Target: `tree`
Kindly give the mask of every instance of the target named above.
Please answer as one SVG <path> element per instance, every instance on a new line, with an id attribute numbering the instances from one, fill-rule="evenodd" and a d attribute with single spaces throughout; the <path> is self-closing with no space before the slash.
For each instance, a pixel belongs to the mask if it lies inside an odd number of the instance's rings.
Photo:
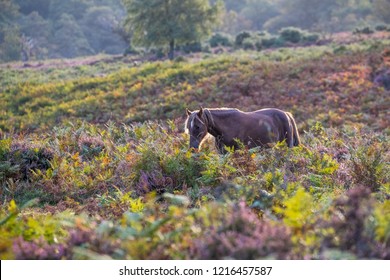
<path id="1" fill-rule="evenodd" d="M 149 47 L 154 46 L 164 46 L 169 45 L 169 58 L 173 59 L 176 44 L 194 43 L 210 35 L 212 28 L 218 21 L 220 11 L 223 5 L 219 1 L 214 5 L 210 5 L 209 0 L 150 0 L 146 1 L 142 0 L 122 0 L 125 6 L 128 14 L 126 24 L 133 33 L 133 44 Z"/>
<path id="2" fill-rule="evenodd" d="M 2 43 L 5 37 L 6 30 L 7 30 L 12 27 L 13 23 L 13 22 L 17 17 L 19 14 L 18 10 L 18 6 L 14 4 L 11 0 L 0 0 L 0 43 Z"/>
<path id="3" fill-rule="evenodd" d="M 20 8 L 20 13 L 27 15 L 31 14 L 32 12 L 36 12 L 42 17 L 46 19 L 47 19 L 49 15 L 49 11 L 51 0 L 13 0 Z"/>
<path id="4" fill-rule="evenodd" d="M 53 57 L 62 57 L 69 58 L 94 54 L 93 50 L 90 46 L 85 36 L 80 27 L 72 15 L 66 14 L 62 14 L 60 18 L 56 23 L 54 35 L 52 39 L 52 43 L 56 46 L 53 49 L 55 52 L 50 55 Z"/>
<path id="5" fill-rule="evenodd" d="M 51 0 L 50 3 L 49 10 L 50 18 L 55 21 L 56 21 L 61 18 L 62 14 L 67 14 L 73 16 L 76 21 L 78 21 L 83 18 L 84 15 L 87 9 L 93 5 L 93 2 L 90 0 Z"/>
<path id="6" fill-rule="evenodd" d="M 1 43 L 0 41 L 0 61 L 2 61 L 6 62 L 19 60 L 21 57 L 21 53 L 22 47 L 20 34 L 19 29 L 18 27 L 8 27 L 3 29 L 3 38 Z"/>
<path id="7" fill-rule="evenodd" d="M 111 54 L 115 54 L 122 53 L 126 48 L 126 43 L 120 35 L 116 31 L 120 25 L 120 20 L 114 12 L 112 8 L 107 6 L 94 6 L 96 7 L 89 8 L 84 16 L 80 26 L 84 33 L 90 45 L 96 53 L 103 52 Z"/>
<path id="8" fill-rule="evenodd" d="M 38 12 L 34 11 L 27 16 L 22 16 L 18 22 L 20 27 L 20 31 L 22 35 L 22 51 L 24 54 L 24 59 L 27 60 L 33 58 L 39 59 L 43 59 L 47 57 L 49 42 L 50 34 L 51 36 L 50 22 L 44 19 Z"/>

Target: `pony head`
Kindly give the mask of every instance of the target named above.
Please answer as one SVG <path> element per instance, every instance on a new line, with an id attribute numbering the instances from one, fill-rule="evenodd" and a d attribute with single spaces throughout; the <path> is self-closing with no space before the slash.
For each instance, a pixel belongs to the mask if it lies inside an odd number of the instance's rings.
<path id="1" fill-rule="evenodd" d="M 187 119 L 185 123 L 185 130 L 190 136 L 190 143 L 189 148 L 199 149 L 200 146 L 203 140 L 206 136 L 208 133 L 207 119 L 204 116 L 204 112 L 203 108 L 199 108 L 201 109 L 196 111 L 191 111 L 187 109 Z"/>

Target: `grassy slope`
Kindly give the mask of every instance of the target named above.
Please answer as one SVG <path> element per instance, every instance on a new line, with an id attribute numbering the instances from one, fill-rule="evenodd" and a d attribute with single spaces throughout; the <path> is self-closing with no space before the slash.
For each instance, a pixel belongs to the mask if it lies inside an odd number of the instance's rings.
<path id="1" fill-rule="evenodd" d="M 353 45 L 338 55 L 333 54 L 333 49 L 329 47 L 314 47 L 291 50 L 285 49 L 270 52 L 234 54 L 187 63 L 160 62 L 143 64 L 136 67 L 119 64 L 121 70 L 109 73 L 113 66 L 86 66 L 56 70 L 49 68 L 32 71 L 8 70 L 6 75 L 7 85 L 3 85 L 0 107 L 0 129 L 5 131 L 14 130 L 46 129 L 65 122 L 80 120 L 103 124 L 110 120 L 117 122 L 125 122 L 176 118 L 181 117 L 186 106 L 193 108 L 202 105 L 207 107 L 224 106 L 238 107 L 244 110 L 249 110 L 266 107 L 279 107 L 294 112 L 302 129 L 307 129 L 313 123 L 305 123 L 310 120 L 318 120 L 327 125 L 337 125 L 341 122 L 355 122 L 370 123 L 377 129 L 383 129 L 389 126 L 374 119 L 382 121 L 386 96 L 382 89 L 373 87 L 370 79 L 371 67 L 377 67 L 381 46 L 377 44 Z M 83 77 L 74 79 L 75 75 Z M 309 108 L 303 104 L 311 104 Z"/>
<path id="2" fill-rule="evenodd" d="M 370 75 L 381 63 L 380 54 L 389 41 L 353 44 L 346 47 L 316 47 L 224 55 L 186 62 L 155 62 L 132 66 L 119 62 L 88 65 L 57 69 L 44 66 L 36 70 L 3 69 L 2 90 L 0 97 L 0 173 L 1 191 L 0 250 L 1 258 L 214 258 L 389 258 L 390 219 L 389 188 L 389 121 L 388 117 L 389 93 L 372 84 Z M 187 151 L 187 137 L 181 129 L 185 107 L 195 108 L 200 105 L 208 107 L 223 106 L 250 110 L 265 107 L 277 107 L 294 112 L 305 146 L 289 150 L 282 145 L 263 151 L 241 151 L 220 158 L 211 147 L 194 156 Z"/>

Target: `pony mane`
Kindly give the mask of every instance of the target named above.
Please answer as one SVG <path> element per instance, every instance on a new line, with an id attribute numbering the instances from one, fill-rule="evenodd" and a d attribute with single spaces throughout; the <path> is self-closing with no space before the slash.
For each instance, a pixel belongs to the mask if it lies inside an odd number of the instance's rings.
<path id="1" fill-rule="evenodd" d="M 214 119 L 209 109 L 205 108 L 207 109 L 203 109 L 203 114 L 202 119 L 205 123 L 207 127 L 214 127 L 215 125 Z"/>
<path id="2" fill-rule="evenodd" d="M 235 108 L 219 107 L 221 108 L 203 108 L 203 115 L 201 119 L 208 127 L 212 126 L 214 128 L 215 124 L 214 118 L 211 112 L 218 114 L 228 113 L 234 111 L 241 111 Z M 185 130 L 184 128 L 185 133 L 189 134 L 188 123 L 192 123 L 192 121 L 196 116 L 196 114 L 200 111 L 198 110 L 194 110 L 190 116 L 188 116 L 186 120 L 184 125 Z"/>

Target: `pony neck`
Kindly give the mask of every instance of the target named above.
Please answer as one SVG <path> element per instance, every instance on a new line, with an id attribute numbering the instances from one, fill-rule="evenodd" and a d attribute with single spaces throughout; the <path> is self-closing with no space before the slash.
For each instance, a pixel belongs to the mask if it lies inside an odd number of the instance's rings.
<path id="1" fill-rule="evenodd" d="M 217 117 L 214 110 L 214 113 L 212 110 L 208 109 L 204 109 L 204 115 L 203 119 L 207 126 L 208 133 L 215 137 L 219 136 L 221 134 L 219 130 L 215 121 L 215 117 L 216 119 Z"/>

